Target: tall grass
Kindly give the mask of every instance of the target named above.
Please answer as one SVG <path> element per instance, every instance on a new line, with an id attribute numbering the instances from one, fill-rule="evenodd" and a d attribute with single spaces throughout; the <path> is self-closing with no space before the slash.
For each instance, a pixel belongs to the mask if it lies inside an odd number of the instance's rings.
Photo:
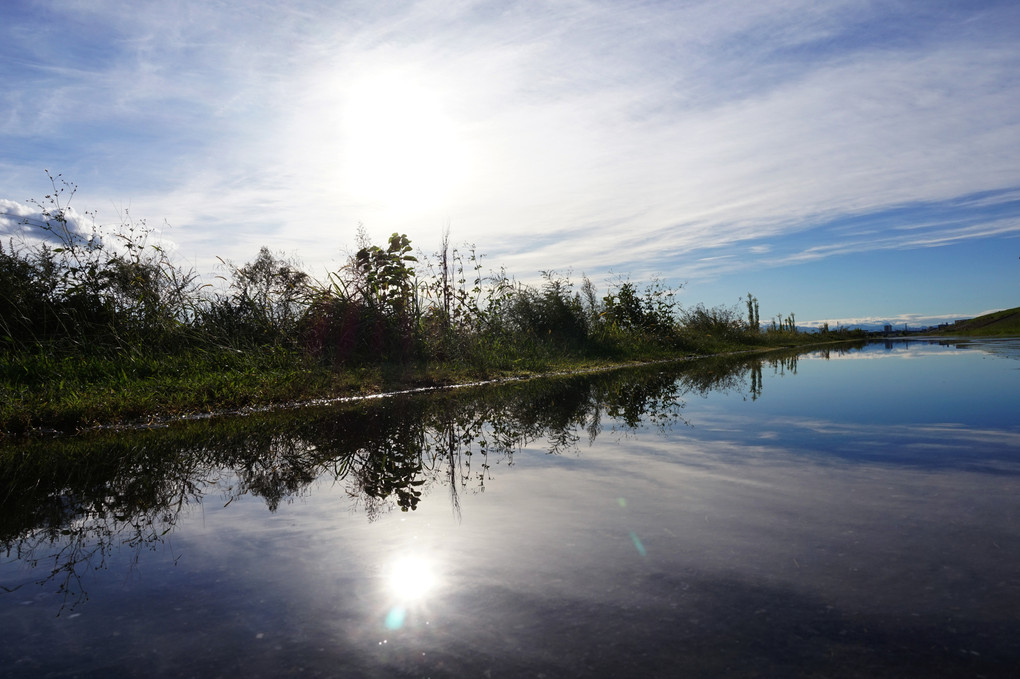
<path id="1" fill-rule="evenodd" d="M 152 228 L 125 212 L 113 227 L 97 225 L 93 213 L 75 213 L 69 206 L 77 187 L 58 176 L 50 176 L 52 191 L 38 202 L 39 219 L 22 219 L 20 232 L 0 245 L 0 391 L 8 412 L 0 412 L 5 428 L 14 416 L 37 420 L 56 406 L 69 418 L 84 421 L 110 414 L 114 402 L 127 413 L 216 403 L 234 405 L 301 396 L 323 385 L 324 374 L 351 373 L 371 367 L 445 365 L 476 375 L 541 368 L 555 362 L 660 357 L 682 352 L 701 353 L 738 346 L 782 343 L 797 333 L 792 319 L 763 331 L 757 321 L 757 299 L 746 321 L 731 308 L 679 307 L 676 289 L 655 280 L 643 287 L 623 278 L 601 293 L 586 276 L 577 284 L 567 275 L 547 270 L 538 285 L 527 285 L 499 270 L 486 272 L 474 246 L 451 247 L 446 233 L 437 253 L 416 252 L 406 235 L 393 233 L 383 245 L 373 245 L 361 231 L 356 254 L 324 280 L 316 280 L 284 255 L 262 247 L 251 261 L 240 265 L 225 261 L 219 285 L 203 282 L 193 269 L 182 267 L 155 241 Z"/>

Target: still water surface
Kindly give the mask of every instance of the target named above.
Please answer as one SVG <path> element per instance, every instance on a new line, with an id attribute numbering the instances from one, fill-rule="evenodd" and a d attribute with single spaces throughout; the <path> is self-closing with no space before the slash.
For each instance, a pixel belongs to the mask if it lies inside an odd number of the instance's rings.
<path id="1" fill-rule="evenodd" d="M 797 677 L 1016 676 L 1020 653 L 1020 341 L 896 342 L 794 354 L 703 361 L 282 413 L 267 418 L 191 423 L 165 430 L 32 443 L 4 451 L 0 491 L 0 677 L 667 676 Z"/>

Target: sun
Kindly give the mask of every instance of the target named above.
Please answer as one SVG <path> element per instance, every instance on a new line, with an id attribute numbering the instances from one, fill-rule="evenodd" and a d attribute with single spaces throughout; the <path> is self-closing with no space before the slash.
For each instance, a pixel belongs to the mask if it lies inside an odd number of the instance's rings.
<path id="1" fill-rule="evenodd" d="M 385 74 L 359 80 L 352 85 L 344 99 L 342 131 L 343 190 L 357 201 L 401 213 L 429 210 L 446 204 L 465 180 L 467 173 L 467 154 L 456 124 L 445 111 L 438 93 L 407 76 Z"/>

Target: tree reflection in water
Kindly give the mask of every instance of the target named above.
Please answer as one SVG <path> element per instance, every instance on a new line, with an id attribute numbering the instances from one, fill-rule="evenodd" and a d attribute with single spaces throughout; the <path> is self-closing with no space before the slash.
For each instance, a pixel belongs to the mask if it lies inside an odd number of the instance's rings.
<path id="1" fill-rule="evenodd" d="M 683 421 L 684 396 L 721 390 L 745 392 L 754 400 L 762 394 L 762 370 L 796 372 L 797 353 L 705 359 L 583 375 L 539 379 L 486 387 L 375 399 L 331 407 L 297 408 L 259 416 L 185 423 L 162 430 L 90 434 L 68 439 L 29 440 L 0 449 L 0 543 L 7 558 L 47 572 L 37 583 L 56 582 L 67 606 L 87 600 L 81 577 L 88 569 L 102 569 L 115 549 L 132 548 L 135 558 L 165 542 L 185 508 L 221 494 L 225 505 L 246 494 L 263 498 L 270 511 L 308 491 L 313 481 L 324 477 L 343 484 L 370 520 L 393 508 L 412 512 L 430 487 L 446 485 L 455 514 L 460 512 L 459 493 L 484 491 L 494 459 L 512 465 L 515 450 L 544 439 L 551 455 L 575 450 L 583 437 L 593 442 L 608 425 L 610 432 L 650 424 L 665 427 Z"/>

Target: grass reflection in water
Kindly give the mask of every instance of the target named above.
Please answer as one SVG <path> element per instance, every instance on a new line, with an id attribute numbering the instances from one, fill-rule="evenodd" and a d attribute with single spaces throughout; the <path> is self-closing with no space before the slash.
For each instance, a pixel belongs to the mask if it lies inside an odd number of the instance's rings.
<path id="1" fill-rule="evenodd" d="M 997 671 L 1015 659 L 1015 528 L 1001 516 L 1015 513 L 1007 447 L 1020 431 L 1001 425 L 1002 436 L 974 444 L 972 457 L 935 460 L 940 450 L 967 450 L 967 439 L 935 418 L 923 440 L 868 423 L 855 412 L 845 418 L 831 385 L 836 363 L 812 357 L 745 358 L 516 384 L 470 392 L 404 397 L 331 409 L 304 409 L 221 423 L 197 423 L 129 436 L 108 434 L 7 447 L 0 458 L 0 535 L 8 556 L 36 569 L 0 567 L 0 602 L 11 640 L 4 664 L 29 658 L 39 669 L 11 676 L 94 675 L 133 664 L 149 676 L 215 676 L 230 667 L 245 676 L 483 676 L 486 671 L 514 676 L 911 676 L 1012 676 Z M 92 601 L 69 597 L 75 612 L 47 625 L 42 600 L 34 596 L 67 576 L 70 590 L 94 589 Z M 123 583 L 116 551 L 134 551 L 140 584 Z M 877 361 L 842 361 L 877 382 Z M 174 564 L 146 552 L 172 540 Z M 51 661 L 45 637 L 71 639 Z M 694 402 L 711 389 L 724 389 L 729 396 Z M 133 637 L 103 640 L 104 629 Z M 114 660 L 88 657 L 94 647 Z M 798 378 L 772 380 L 771 371 Z"/>
<path id="2" fill-rule="evenodd" d="M 171 537 L 182 513 L 218 497 L 225 506 L 242 496 L 261 496 L 270 512 L 306 492 L 314 481 L 323 478 L 342 484 L 370 521 L 392 509 L 414 511 L 424 493 L 437 486 L 447 486 L 453 511 L 459 512 L 459 493 L 484 491 L 496 459 L 512 464 L 514 451 L 536 440 L 547 440 L 550 454 L 566 453 L 584 438 L 592 442 L 603 430 L 603 416 L 612 417 L 613 427 L 634 428 L 645 422 L 663 426 L 682 419 L 683 397 L 717 389 L 746 391 L 752 399 L 759 395 L 762 366 L 777 370 L 796 370 L 796 352 L 672 363 L 584 376 L 570 376 L 475 389 L 370 400 L 338 407 L 297 409 L 249 417 L 185 423 L 163 429 L 134 432 L 96 432 L 76 437 L 15 441 L 0 449 L 0 546 L 7 555 L 31 568 L 36 584 L 54 583 L 67 606 L 87 600 L 87 572 L 104 568 L 112 553 L 130 547 L 138 560 Z M 398 567 L 404 598 L 436 584 L 421 564 Z M 6 590 L 17 590 L 29 582 L 4 583 Z"/>

